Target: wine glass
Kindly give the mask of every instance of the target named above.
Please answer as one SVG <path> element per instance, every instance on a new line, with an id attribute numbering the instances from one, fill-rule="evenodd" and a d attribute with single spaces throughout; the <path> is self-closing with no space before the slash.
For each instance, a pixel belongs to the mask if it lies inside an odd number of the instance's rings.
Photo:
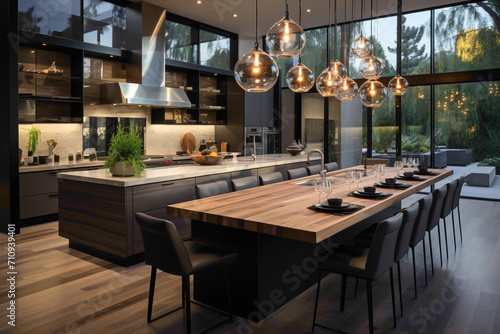
<path id="1" fill-rule="evenodd" d="M 354 173 L 352 172 L 346 172 L 345 176 L 345 180 L 348 185 L 348 194 L 350 194 L 351 193 L 350 188 L 351 184 L 354 183 L 355 179 L 354 178 Z"/>
<path id="2" fill-rule="evenodd" d="M 408 166 L 410 169 L 412 171 L 414 167 L 415 163 L 413 158 L 409 158 L 408 161 Z"/>
<path id="3" fill-rule="evenodd" d="M 420 164 L 419 158 L 414 158 L 414 167 L 418 168 Z"/>
<path id="4" fill-rule="evenodd" d="M 377 177 L 379 173 L 378 166 L 378 164 L 374 164 L 372 167 L 372 171 L 375 177 L 375 183 L 376 181 Z"/>
<path id="5" fill-rule="evenodd" d="M 315 190 L 318 194 L 318 204 L 320 204 L 320 200 L 322 191 L 322 183 L 323 185 L 322 179 L 317 179 L 315 182 Z"/>
<path id="6" fill-rule="evenodd" d="M 402 168 L 403 172 L 406 166 L 407 168 L 407 164 L 408 162 L 406 157 L 405 157 L 403 158 L 402 159 Z"/>
<path id="7" fill-rule="evenodd" d="M 385 173 L 385 165 L 383 164 L 379 164 L 378 166 L 378 170 L 379 182 L 381 182 L 381 179 L 382 177 Z"/>
<path id="8" fill-rule="evenodd" d="M 326 195 L 325 196 L 325 199 L 328 200 L 328 196 L 331 192 L 332 194 L 332 189 L 331 182 L 325 179 L 324 177 L 324 180 L 322 188 L 322 194 Z"/>
<path id="9" fill-rule="evenodd" d="M 398 175 L 399 176 L 400 175 L 400 171 L 403 169 L 403 165 L 401 161 L 395 161 L 394 166 L 394 167 L 398 172 L 397 176 Z"/>
<path id="10" fill-rule="evenodd" d="M 361 184 L 363 174 L 359 171 L 352 172 L 354 173 L 354 179 L 356 183 L 357 181 L 357 189 L 361 188 L 360 187 L 360 182 Z"/>
<path id="11" fill-rule="evenodd" d="M 315 190 L 318 194 L 318 204 L 322 203 L 321 202 L 321 194 L 325 194 L 327 197 L 332 191 L 331 182 L 327 180 L 325 179 L 327 178 L 319 178 L 321 179 L 317 179 L 315 185 Z"/>

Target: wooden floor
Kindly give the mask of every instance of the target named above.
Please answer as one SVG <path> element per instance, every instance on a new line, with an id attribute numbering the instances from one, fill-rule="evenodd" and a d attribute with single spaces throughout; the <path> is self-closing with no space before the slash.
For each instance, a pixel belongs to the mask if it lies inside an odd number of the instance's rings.
<path id="1" fill-rule="evenodd" d="M 17 255 L 16 328 L 8 327 L 5 315 L 7 304 L 6 292 L 0 296 L 2 314 L 0 333 L 183 333 L 182 311 L 150 324 L 146 322 L 147 299 L 150 269 L 142 263 L 128 268 L 120 267 L 68 248 L 67 240 L 58 236 L 56 222 L 23 228 L 17 239 Z M 436 275 L 429 277 L 429 287 L 424 286 L 422 247 L 417 246 L 418 300 L 413 299 L 413 283 L 410 258 L 404 257 L 402 261 L 402 273 L 404 316 L 398 315 L 398 327 L 393 329 L 388 274 L 384 274 L 374 285 L 374 308 L 376 333 L 500 333 L 500 204 L 496 202 L 461 199 L 464 242 L 458 242 L 456 252 L 453 247 L 452 232 L 449 236 L 450 256 L 440 269 L 437 233 L 433 236 L 435 253 Z M 345 312 L 339 312 L 340 281 L 338 275 L 328 275 L 322 283 L 318 322 L 352 334 L 367 332 L 366 287 L 360 282 L 357 298 L 353 297 L 354 281 L 349 279 Z M 310 333 L 315 291 L 312 287 L 259 325 L 237 318 L 234 324 L 227 324 L 217 328 L 211 333 Z M 159 272 L 157 279 L 157 290 L 153 316 L 180 304 L 180 278 Z M 197 334 L 223 318 L 219 315 L 193 306 L 193 330 Z M 1 272 L 6 274 L 6 237 L 1 237 L 2 253 Z M 318 328 L 314 333 L 329 333 Z M 451 219 L 448 228 L 451 233 Z"/>

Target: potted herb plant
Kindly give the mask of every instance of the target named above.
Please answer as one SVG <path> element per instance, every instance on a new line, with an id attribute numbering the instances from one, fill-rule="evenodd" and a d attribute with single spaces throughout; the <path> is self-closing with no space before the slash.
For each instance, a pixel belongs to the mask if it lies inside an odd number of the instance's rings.
<path id="1" fill-rule="evenodd" d="M 109 157 L 104 166 L 105 168 L 109 168 L 112 175 L 115 176 L 134 176 L 139 177 L 141 173 L 146 167 L 141 157 L 143 141 L 138 135 L 133 125 L 127 132 L 120 124 L 112 138 L 108 153 Z"/>
<path id="2" fill-rule="evenodd" d="M 27 162 L 30 163 L 34 163 L 33 158 L 34 156 L 40 140 L 41 135 L 41 131 L 33 125 L 30 129 L 26 128 L 22 128 L 27 131 L 28 131 L 28 157 Z"/>

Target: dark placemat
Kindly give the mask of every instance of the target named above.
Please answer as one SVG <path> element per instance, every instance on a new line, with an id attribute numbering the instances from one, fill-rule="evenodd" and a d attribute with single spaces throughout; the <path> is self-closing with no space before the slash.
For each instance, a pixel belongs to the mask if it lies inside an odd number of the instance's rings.
<path id="1" fill-rule="evenodd" d="M 372 196 L 356 195 L 352 193 L 347 195 L 351 197 L 356 197 L 366 199 L 380 200 L 385 199 L 393 195 L 394 194 L 389 193 L 385 193 L 385 195 L 377 196 Z"/>
<path id="2" fill-rule="evenodd" d="M 405 189 L 410 187 L 413 185 L 402 183 L 404 184 L 397 185 L 393 185 L 377 183 L 375 186 L 380 188 L 384 188 L 401 189 Z"/>
<path id="3" fill-rule="evenodd" d="M 399 180 L 410 181 L 422 181 L 427 179 L 418 176 L 413 178 L 407 178 L 399 176 L 394 177 Z"/>
<path id="4" fill-rule="evenodd" d="M 419 175 L 434 175 L 432 176 L 438 175 L 438 173 L 432 172 L 421 172 L 417 170 L 416 171 L 415 169 L 414 174 Z"/>
<path id="5" fill-rule="evenodd" d="M 308 209 L 315 211 L 327 213 L 335 215 L 342 216 L 348 215 L 356 212 L 364 208 L 364 206 L 355 204 L 351 204 L 351 207 L 348 209 L 337 211 L 330 210 L 327 208 L 316 207 L 315 205 L 309 206 Z"/>

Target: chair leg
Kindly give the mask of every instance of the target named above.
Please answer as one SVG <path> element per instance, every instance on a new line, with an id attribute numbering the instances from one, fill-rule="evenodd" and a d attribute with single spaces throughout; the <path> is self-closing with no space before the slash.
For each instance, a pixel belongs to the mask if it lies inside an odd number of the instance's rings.
<path id="1" fill-rule="evenodd" d="M 453 211 L 451 211 L 452 221 L 453 232 L 454 242 L 455 252 L 456 250 L 456 235 L 455 228 L 454 215 Z"/>
<path id="2" fill-rule="evenodd" d="M 344 311 L 345 303 L 346 288 L 347 280 L 347 276 L 345 275 L 341 275 L 341 296 L 340 307 L 340 311 Z"/>
<path id="3" fill-rule="evenodd" d="M 440 254 L 441 266 L 441 268 L 443 264 L 442 249 L 441 239 L 440 226 L 438 222 L 438 230 L 439 246 Z"/>
<path id="4" fill-rule="evenodd" d="M 461 220 L 460 207 L 459 204 L 457 208 L 458 210 L 459 225 L 460 233 L 461 242 L 463 242 L 462 233 Z"/>
<path id="5" fill-rule="evenodd" d="M 403 316 L 403 304 L 402 291 L 401 276 L 400 263 L 398 260 L 397 264 L 398 274 L 398 280 L 399 294 L 400 304 L 401 316 Z"/>
<path id="6" fill-rule="evenodd" d="M 416 249 L 412 248 L 412 252 L 413 268 L 414 287 L 415 299 L 417 299 L 417 289 L 416 272 L 415 254 L 415 250 Z"/>
<path id="7" fill-rule="evenodd" d="M 394 328 L 398 327 L 397 326 L 396 313 L 395 301 L 394 290 L 394 288 L 393 269 L 391 265 L 390 270 L 390 276 L 391 294 L 392 306 L 393 316 Z M 400 286 L 400 281 L 399 284 Z"/>
<path id="8" fill-rule="evenodd" d="M 188 274 L 186 277 L 186 322 L 187 334 L 191 334 L 191 310 L 190 291 L 190 277 Z"/>
<path id="9" fill-rule="evenodd" d="M 182 276 L 182 308 L 185 308 L 186 292 L 186 281 L 184 276 Z"/>
<path id="10" fill-rule="evenodd" d="M 374 334 L 374 330 L 373 311 L 373 306 L 372 285 L 372 281 L 368 280 L 367 281 L 367 300 L 368 308 L 369 326 L 369 330 L 370 334 Z"/>
<path id="11" fill-rule="evenodd" d="M 431 231 L 428 232 L 429 238 L 430 255 L 431 261 L 431 266 L 432 274 L 434 277 L 434 272 L 433 255 L 432 244 L 431 235 Z"/>
<path id="12" fill-rule="evenodd" d="M 425 235 L 424 238 L 422 240 L 423 249 L 424 263 L 425 281 L 425 285 L 428 286 L 427 269 L 426 251 L 425 242 Z"/>
<path id="13" fill-rule="evenodd" d="M 449 257 L 448 244 L 447 231 L 446 220 L 447 219 L 443 218 L 444 231 L 445 235 L 445 242 L 446 250 L 447 260 Z"/>
<path id="14" fill-rule="evenodd" d="M 229 281 L 228 279 L 226 266 L 223 267 L 225 280 L 226 285 L 226 289 L 228 302 L 228 309 L 230 321 L 232 323 L 234 322 L 233 317 L 231 299 L 230 294 Z"/>
<path id="15" fill-rule="evenodd" d="M 151 323 L 152 310 L 154 295 L 155 284 L 157 268 L 153 267 L 151 268 L 150 283 L 149 294 L 148 303 L 147 322 Z"/>
<path id="16" fill-rule="evenodd" d="M 359 279 L 357 278 L 356 277 L 355 285 L 355 289 L 354 298 L 358 297 L 357 296 L 358 284 Z"/>
<path id="17" fill-rule="evenodd" d="M 317 289 L 316 294 L 314 310 L 313 319 L 312 333 L 313 333 L 315 328 L 317 311 L 318 305 L 319 294 L 320 290 L 321 276 L 322 271 L 320 270 L 319 269 L 318 278 Z"/>

